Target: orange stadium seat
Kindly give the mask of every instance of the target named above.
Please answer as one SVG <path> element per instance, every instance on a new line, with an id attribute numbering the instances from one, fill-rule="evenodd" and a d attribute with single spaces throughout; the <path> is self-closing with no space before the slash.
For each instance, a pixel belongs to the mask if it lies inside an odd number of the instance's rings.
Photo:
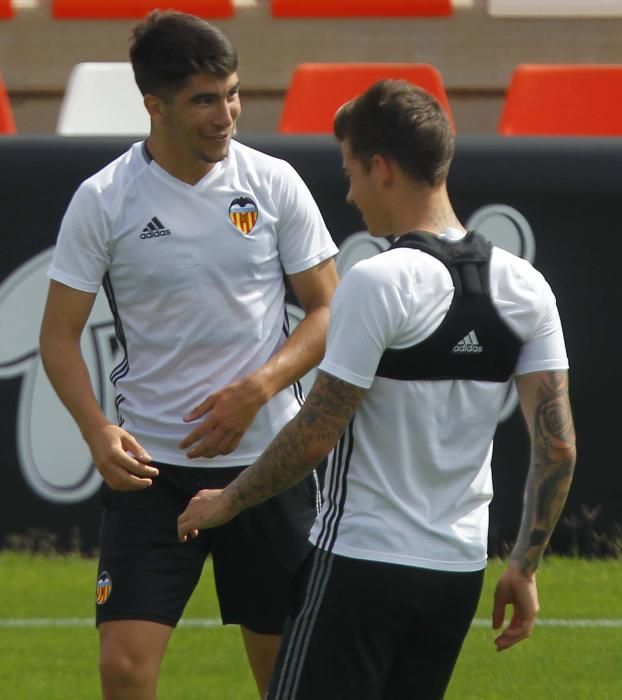
<path id="1" fill-rule="evenodd" d="M 310 63 L 297 65 L 287 91 L 278 130 L 282 133 L 331 133 L 334 114 L 343 103 L 363 92 L 376 81 L 386 78 L 408 80 L 433 94 L 439 101 L 448 115 L 453 125 L 453 117 L 442 78 L 438 70 L 430 64 L 416 63 Z"/>
<path id="2" fill-rule="evenodd" d="M 16 129 L 10 102 L 2 76 L 0 74 L 0 134 L 16 134 Z"/>
<path id="3" fill-rule="evenodd" d="M 292 18 L 296 17 L 307 18 L 314 17 L 318 18 L 369 17 L 431 17 L 448 16 L 453 13 L 453 5 L 451 0 L 271 0 L 272 17 Z"/>
<path id="4" fill-rule="evenodd" d="M 11 0 L 0 0 L 0 19 L 9 19 L 14 16 L 14 12 Z"/>
<path id="5" fill-rule="evenodd" d="M 506 96 L 498 128 L 500 134 L 508 136 L 615 136 L 622 135 L 622 64 L 559 64 L 555 65 L 535 64 L 522 64 L 515 67 Z"/>
<path id="6" fill-rule="evenodd" d="M 61 19 L 132 19 L 141 18 L 154 9 L 160 8 L 173 9 L 207 18 L 228 18 L 234 16 L 234 7 L 233 0 L 170 0 L 164 4 L 155 0 L 52 0 L 52 14 L 54 18 Z"/>

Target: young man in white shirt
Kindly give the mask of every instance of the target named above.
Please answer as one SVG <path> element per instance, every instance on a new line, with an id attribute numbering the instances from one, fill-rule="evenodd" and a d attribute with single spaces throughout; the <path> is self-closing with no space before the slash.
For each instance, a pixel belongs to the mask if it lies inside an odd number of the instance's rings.
<path id="1" fill-rule="evenodd" d="M 49 274 L 51 281 L 41 335 L 42 358 L 52 384 L 78 424 L 104 480 L 101 549 L 97 586 L 97 621 L 101 645 L 100 669 L 105 699 L 153 700 L 165 647 L 198 580 L 206 555 L 212 554 L 223 623 L 240 624 L 246 649 L 261 697 L 267 688 L 293 589 L 292 576 L 309 550 L 308 535 L 318 500 L 313 477 L 249 513 L 247 520 L 205 535 L 192 550 L 177 541 L 177 516 L 198 488 L 222 487 L 259 456 L 273 437 L 299 410 L 302 394 L 298 379 L 319 363 L 324 351 L 329 305 L 337 280 L 333 257 L 338 251 L 306 186 L 290 165 L 231 140 L 241 110 L 236 50 L 218 29 L 186 13 L 154 13 L 136 28 L 130 53 L 136 78 L 152 121 L 150 135 L 82 184 L 66 211 Z M 109 421 L 96 401 L 80 349 L 80 337 L 100 285 L 108 296 L 123 357 L 110 376 L 116 388 L 117 426 Z M 291 336 L 285 310 L 285 275 L 306 315 Z"/>
<path id="2" fill-rule="evenodd" d="M 258 461 L 223 490 L 199 492 L 179 519 L 179 538 L 188 542 L 203 528 L 219 525 L 299 480 L 332 450 L 324 490 L 324 504 L 310 535 L 315 549 L 305 564 L 293 615 L 268 696 L 269 700 L 397 700 L 442 698 L 478 603 L 486 560 L 488 505 L 493 495 L 490 468 L 493 437 L 509 380 L 514 380 L 531 439 L 532 454 L 520 530 L 508 567 L 498 583 L 493 619 L 495 629 L 502 626 L 506 604 L 514 607 L 511 621 L 495 640 L 500 651 L 529 636 L 539 610 L 535 574 L 566 498 L 575 463 L 575 439 L 568 394 L 567 358 L 555 298 L 544 278 L 529 263 L 489 244 L 484 238 L 465 230 L 453 211 L 445 185 L 455 143 L 450 125 L 435 98 L 404 81 L 382 81 L 339 109 L 334 131 L 342 147 L 344 169 L 350 181 L 348 200 L 358 206 L 372 235 L 398 237 L 389 250 L 354 266 L 344 277 L 333 299 L 326 354 L 304 408 L 281 432 Z"/>

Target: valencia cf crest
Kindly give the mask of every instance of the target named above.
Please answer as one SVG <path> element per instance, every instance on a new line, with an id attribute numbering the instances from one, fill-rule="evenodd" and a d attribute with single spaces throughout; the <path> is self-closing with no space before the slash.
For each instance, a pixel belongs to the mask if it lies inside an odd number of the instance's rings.
<path id="1" fill-rule="evenodd" d="M 112 589 L 112 582 L 109 573 L 105 571 L 98 576 L 96 587 L 96 601 L 97 605 L 102 605 L 109 599 Z"/>
<path id="2" fill-rule="evenodd" d="M 258 214 L 257 206 L 253 200 L 245 196 L 241 196 L 233 200 L 229 208 L 229 216 L 232 222 L 240 232 L 246 235 L 252 230 L 257 220 Z"/>

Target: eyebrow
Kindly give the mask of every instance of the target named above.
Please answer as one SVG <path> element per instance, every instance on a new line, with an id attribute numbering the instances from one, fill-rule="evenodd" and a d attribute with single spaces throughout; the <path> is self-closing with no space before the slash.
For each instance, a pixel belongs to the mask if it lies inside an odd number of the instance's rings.
<path id="1" fill-rule="evenodd" d="M 213 98 L 217 99 L 221 96 L 219 92 L 214 92 L 204 91 L 199 93 L 194 94 L 190 99 L 193 102 L 202 100 L 206 98 Z M 226 94 L 229 95 L 234 92 L 239 90 L 240 83 L 239 81 L 229 89 Z"/>

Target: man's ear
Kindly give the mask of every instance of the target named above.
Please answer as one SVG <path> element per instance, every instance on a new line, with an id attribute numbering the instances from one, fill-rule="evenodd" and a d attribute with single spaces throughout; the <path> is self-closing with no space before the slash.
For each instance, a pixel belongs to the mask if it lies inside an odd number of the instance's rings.
<path id="1" fill-rule="evenodd" d="M 385 156 L 381 154 L 374 154 L 371 159 L 370 168 L 380 184 L 384 185 L 390 183 L 393 177 L 393 162 Z"/>
<path id="2" fill-rule="evenodd" d="M 151 94 L 146 94 L 144 97 L 144 105 L 152 119 L 161 119 L 164 115 L 166 106 L 164 101 L 161 97 Z"/>

